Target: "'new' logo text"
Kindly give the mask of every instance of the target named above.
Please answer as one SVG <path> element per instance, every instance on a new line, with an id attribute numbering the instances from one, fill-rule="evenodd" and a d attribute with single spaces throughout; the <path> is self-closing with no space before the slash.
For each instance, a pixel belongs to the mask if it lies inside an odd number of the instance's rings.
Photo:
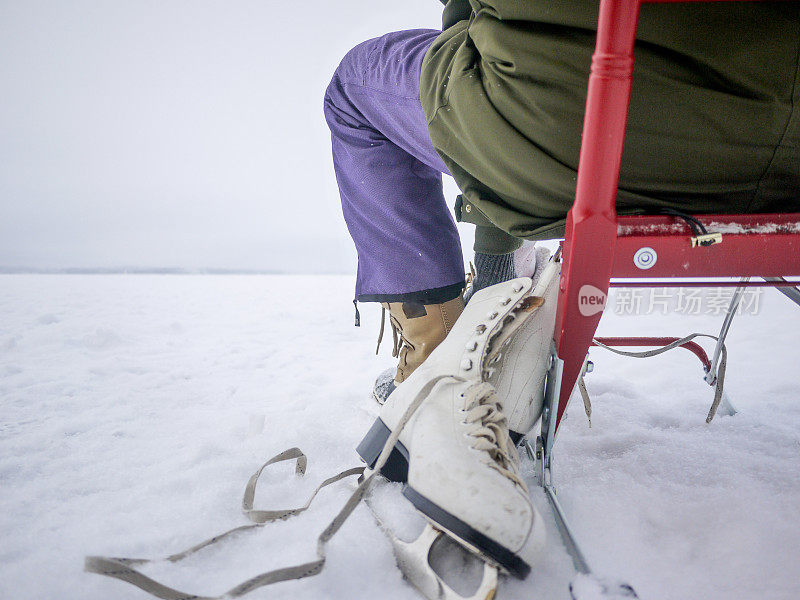
<path id="1" fill-rule="evenodd" d="M 586 284 L 582 286 L 579 291 L 579 310 L 582 315 L 588 317 L 600 313 L 604 310 L 607 298 L 606 294 L 602 291 L 594 286 Z"/>

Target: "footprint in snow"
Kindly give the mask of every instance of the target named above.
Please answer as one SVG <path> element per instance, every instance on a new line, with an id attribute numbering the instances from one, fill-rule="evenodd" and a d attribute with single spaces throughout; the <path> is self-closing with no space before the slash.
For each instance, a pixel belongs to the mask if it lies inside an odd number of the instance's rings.
<path id="1" fill-rule="evenodd" d="M 121 338 L 113 331 L 107 329 L 99 328 L 94 332 L 83 337 L 82 343 L 85 347 L 91 349 L 100 350 L 115 346 L 121 343 Z"/>
<path id="2" fill-rule="evenodd" d="M 17 342 L 22 339 L 21 336 L 13 336 L 7 339 L 0 347 L 4 351 L 11 351 L 17 347 Z"/>

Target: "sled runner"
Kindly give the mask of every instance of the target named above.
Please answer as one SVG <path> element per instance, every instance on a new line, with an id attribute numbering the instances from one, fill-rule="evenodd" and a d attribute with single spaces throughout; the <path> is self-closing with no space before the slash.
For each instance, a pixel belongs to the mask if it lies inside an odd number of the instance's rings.
<path id="1" fill-rule="evenodd" d="M 735 412 L 719 386 L 724 376 L 724 341 L 744 291 L 748 286 L 773 286 L 800 306 L 798 282 L 785 279 L 800 276 L 800 214 L 699 215 L 670 214 L 617 217 L 615 204 L 632 82 L 634 43 L 641 0 L 601 0 L 595 53 L 592 60 L 574 205 L 568 214 L 565 238 L 561 247 L 563 261 L 555 327 L 540 436 L 533 442 L 526 439 L 523 443 L 538 464 L 539 480 L 545 491 L 566 546 L 579 573 L 591 572 L 579 549 L 556 498 L 552 482 L 551 466 L 556 436 L 570 398 L 583 372 L 592 366 L 587 360 L 588 349 L 595 343 L 608 346 L 682 346 L 693 351 L 704 364 L 705 381 L 719 390 L 708 419 L 712 419 L 718 405 L 729 414 Z M 664 287 L 735 286 L 734 292 L 711 359 L 687 338 L 594 338 L 610 287 Z M 739 278 L 736 282 L 709 281 L 710 278 Z M 681 0 L 643 0 L 655 2 L 675 2 Z"/>

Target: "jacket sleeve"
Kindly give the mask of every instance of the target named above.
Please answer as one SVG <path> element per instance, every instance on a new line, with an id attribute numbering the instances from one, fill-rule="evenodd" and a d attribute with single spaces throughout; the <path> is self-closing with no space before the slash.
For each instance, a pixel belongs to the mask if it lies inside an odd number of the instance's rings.
<path id="1" fill-rule="evenodd" d="M 460 21 L 469 19 L 472 12 L 469 0 L 440 0 L 445 6 L 442 17 L 442 30 L 445 30 Z"/>

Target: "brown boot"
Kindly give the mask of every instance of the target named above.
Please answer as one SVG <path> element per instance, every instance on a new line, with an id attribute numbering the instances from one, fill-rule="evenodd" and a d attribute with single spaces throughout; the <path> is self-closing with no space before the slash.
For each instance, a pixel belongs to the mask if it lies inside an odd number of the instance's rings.
<path id="1" fill-rule="evenodd" d="M 442 304 L 424 304 L 411 302 L 382 303 L 383 311 L 378 344 L 380 346 L 384 330 L 386 310 L 389 312 L 393 336 L 393 356 L 400 359 L 392 381 L 382 374 L 376 382 L 374 393 L 377 402 L 382 403 L 393 389 L 408 377 L 446 337 L 464 308 L 463 294 Z"/>

